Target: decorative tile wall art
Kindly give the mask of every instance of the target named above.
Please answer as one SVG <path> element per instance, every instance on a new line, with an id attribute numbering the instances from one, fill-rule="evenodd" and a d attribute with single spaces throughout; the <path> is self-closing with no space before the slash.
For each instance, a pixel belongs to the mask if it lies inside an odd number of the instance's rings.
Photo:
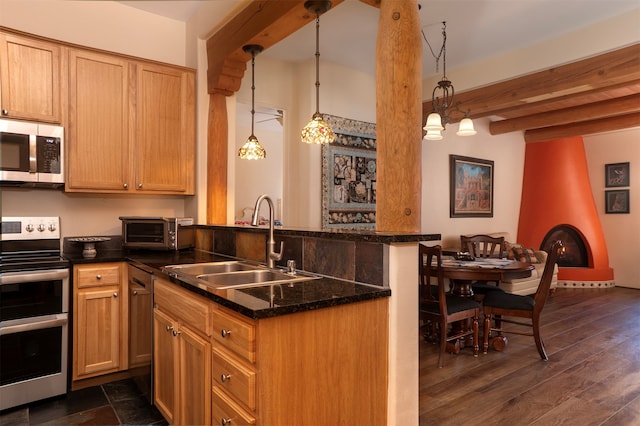
<path id="1" fill-rule="evenodd" d="M 376 219 L 376 189 L 377 171 L 376 148 L 376 124 L 324 114 L 324 117 L 336 134 L 336 139 L 333 143 L 322 146 L 322 229 L 363 229 L 374 230 Z"/>

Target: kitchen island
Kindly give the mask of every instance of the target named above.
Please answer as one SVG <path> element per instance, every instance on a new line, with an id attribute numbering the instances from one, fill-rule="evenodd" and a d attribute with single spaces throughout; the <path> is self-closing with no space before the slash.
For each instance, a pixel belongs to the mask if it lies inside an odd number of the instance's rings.
<path id="1" fill-rule="evenodd" d="M 264 228 L 233 227 L 197 225 L 196 251 L 159 253 L 127 252 L 122 260 L 143 264 L 156 274 L 154 321 L 154 353 L 156 377 L 156 404 L 171 424 L 220 424 L 229 420 L 234 424 L 360 424 L 383 425 L 393 416 L 393 405 L 405 390 L 396 396 L 395 373 L 397 361 L 395 307 L 391 293 L 399 275 L 412 273 L 418 242 L 439 239 L 439 235 L 384 235 L 373 233 L 341 233 L 292 230 L 276 230 L 276 241 L 284 241 L 284 255 L 280 267 L 292 258 L 303 270 L 321 275 L 320 279 L 287 285 L 263 286 L 240 290 L 206 290 L 163 274 L 161 269 L 164 265 L 216 261 L 230 258 L 264 261 L 266 233 Z M 398 256 L 409 266 L 399 271 L 393 266 Z"/>

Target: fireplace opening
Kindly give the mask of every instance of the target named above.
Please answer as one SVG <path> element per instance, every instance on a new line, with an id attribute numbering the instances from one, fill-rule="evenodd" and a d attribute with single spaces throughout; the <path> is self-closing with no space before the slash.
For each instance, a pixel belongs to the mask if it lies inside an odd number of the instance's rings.
<path id="1" fill-rule="evenodd" d="M 561 240 L 563 244 L 563 249 L 558 259 L 557 263 L 559 267 L 588 267 L 588 260 L 587 247 L 585 241 L 576 229 L 568 225 L 558 225 L 550 230 L 542 241 L 541 249 L 548 253 L 554 241 Z"/>

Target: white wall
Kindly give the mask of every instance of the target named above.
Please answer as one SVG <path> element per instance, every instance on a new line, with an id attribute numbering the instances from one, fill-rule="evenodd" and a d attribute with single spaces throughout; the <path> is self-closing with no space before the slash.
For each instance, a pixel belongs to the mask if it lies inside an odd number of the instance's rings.
<path id="1" fill-rule="evenodd" d="M 524 140 L 521 132 L 495 136 L 489 134 L 489 119 L 476 119 L 474 124 L 478 133 L 474 136 L 462 137 L 456 135 L 457 125 L 449 126 L 444 133 L 444 139 L 440 141 L 422 141 L 422 223 L 421 228 L 423 233 L 441 233 L 444 247 L 458 247 L 460 234 L 479 233 L 508 232 L 515 237 L 518 223 L 518 213 L 521 196 L 524 159 Z M 449 157 L 452 154 L 494 161 L 494 209 L 492 218 L 450 218 L 450 178 Z"/>
<path id="2" fill-rule="evenodd" d="M 62 41 L 183 66 L 186 66 L 186 23 L 147 13 L 114 1 L 75 1 L 53 0 L 0 0 L 0 25 L 55 39 Z"/>
<path id="3" fill-rule="evenodd" d="M 322 146 L 305 144 L 300 141 L 300 131 L 311 119 L 316 110 L 315 77 L 315 59 L 295 66 L 295 78 L 291 81 L 294 94 L 295 110 L 298 114 L 291 117 L 285 153 L 285 198 L 288 198 L 285 209 L 286 215 L 286 223 L 294 227 L 317 229 L 321 228 L 322 172 Z M 320 113 L 327 114 L 369 122 L 376 122 L 375 97 L 375 76 L 352 70 L 336 64 L 320 60 Z"/>
<path id="4" fill-rule="evenodd" d="M 640 251 L 640 145 L 640 128 L 619 131 L 583 137 L 584 142 L 592 190 L 607 244 L 610 265 L 614 271 L 614 279 L 616 286 L 640 288 L 640 281 L 636 266 L 637 255 Z M 630 214 L 605 214 L 605 190 L 615 190 L 618 189 L 630 189 Z M 630 162 L 630 187 L 605 188 L 605 164 Z"/>

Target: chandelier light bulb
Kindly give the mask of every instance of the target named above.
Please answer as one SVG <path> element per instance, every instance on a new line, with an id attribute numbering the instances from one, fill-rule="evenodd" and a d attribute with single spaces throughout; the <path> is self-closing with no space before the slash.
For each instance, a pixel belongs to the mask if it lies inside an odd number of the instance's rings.
<path id="1" fill-rule="evenodd" d="M 427 130 L 427 132 L 425 136 L 424 137 L 425 140 L 442 140 L 443 138 L 442 132 L 439 130 Z"/>
<path id="2" fill-rule="evenodd" d="M 456 134 L 460 136 L 471 136 L 476 134 L 477 133 L 474 127 L 473 122 L 470 118 L 466 117 L 461 120 L 459 124 L 459 128 Z"/>
<path id="3" fill-rule="evenodd" d="M 326 122 L 321 114 L 317 113 L 312 117 L 312 120 L 301 130 L 301 141 L 308 144 L 327 144 L 333 142 L 335 139 L 335 134 L 331 128 Z"/>
<path id="4" fill-rule="evenodd" d="M 442 122 L 441 117 L 438 113 L 434 112 L 431 112 L 428 117 L 426 124 L 423 129 L 427 131 L 440 131 L 444 129 L 443 125 L 442 127 Z"/>
<path id="5" fill-rule="evenodd" d="M 264 159 L 266 156 L 266 150 L 262 147 L 257 138 L 252 134 L 247 140 L 243 146 L 239 150 L 238 155 L 240 159 L 253 160 Z"/>

